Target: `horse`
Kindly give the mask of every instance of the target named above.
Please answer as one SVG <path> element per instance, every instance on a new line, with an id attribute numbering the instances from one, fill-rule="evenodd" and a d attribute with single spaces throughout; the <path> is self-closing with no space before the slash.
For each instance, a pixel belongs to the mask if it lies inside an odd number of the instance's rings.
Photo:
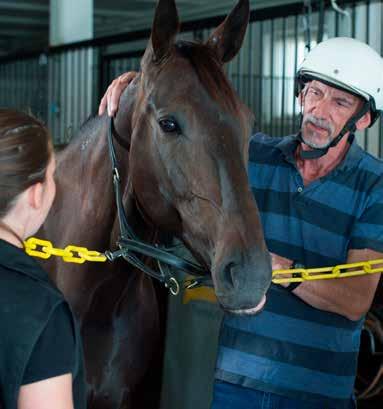
<path id="1" fill-rule="evenodd" d="M 176 237 L 188 248 L 200 265 L 210 272 L 218 302 L 228 312 L 242 314 L 255 314 L 265 302 L 265 294 L 271 282 L 271 263 L 264 239 L 258 211 L 247 181 L 248 140 L 254 116 L 235 94 L 224 74 L 223 65 L 234 57 L 240 49 L 249 19 L 249 0 L 240 0 L 223 22 L 211 35 L 206 43 L 175 42 L 179 26 L 177 10 L 174 0 L 160 0 L 156 7 L 151 36 L 141 62 L 141 72 L 123 93 L 114 123 L 114 140 L 120 175 L 123 205 L 130 225 L 136 235 L 150 243 L 157 243 L 163 235 Z M 121 259 L 107 264 L 90 263 L 79 266 L 50 259 L 47 268 L 53 280 L 65 296 L 77 316 L 83 340 L 88 389 L 88 407 L 92 409 L 158 408 L 159 389 L 147 375 L 160 372 L 163 337 L 161 322 L 161 302 L 151 278 Z M 59 247 L 76 244 L 101 251 L 115 249 L 119 234 L 119 224 L 114 196 L 108 147 L 108 119 L 105 115 L 88 120 L 68 146 L 57 155 L 57 194 L 51 211 L 40 234 Z"/>

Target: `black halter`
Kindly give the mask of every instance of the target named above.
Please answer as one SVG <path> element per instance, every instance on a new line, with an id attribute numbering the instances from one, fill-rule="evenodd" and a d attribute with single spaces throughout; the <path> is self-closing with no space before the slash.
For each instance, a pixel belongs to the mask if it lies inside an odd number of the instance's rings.
<path id="1" fill-rule="evenodd" d="M 113 261 L 121 256 L 132 265 L 152 277 L 164 283 L 170 290 L 173 295 L 179 294 L 179 285 L 177 281 L 171 273 L 169 267 L 175 268 L 197 277 L 189 282 L 186 288 L 190 288 L 198 285 L 205 281 L 205 277 L 199 277 L 202 274 L 206 274 L 206 270 L 201 266 L 173 254 L 175 247 L 169 248 L 162 247 L 141 241 L 135 234 L 131 227 L 129 226 L 122 201 L 120 181 L 116 154 L 113 142 L 114 129 L 113 118 L 109 118 L 108 141 L 109 151 L 112 167 L 113 182 L 120 230 L 120 235 L 117 244 L 119 250 L 113 252 L 109 251 L 105 252 L 106 257 L 111 261 Z M 156 271 L 145 265 L 135 254 L 147 256 L 152 258 L 158 262 L 159 271 Z M 121 145 L 126 148 L 126 143 Z"/>

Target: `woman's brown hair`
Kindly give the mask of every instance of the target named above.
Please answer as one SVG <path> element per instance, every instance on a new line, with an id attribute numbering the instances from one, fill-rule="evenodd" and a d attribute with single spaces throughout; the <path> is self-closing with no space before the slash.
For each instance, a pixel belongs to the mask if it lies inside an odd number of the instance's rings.
<path id="1" fill-rule="evenodd" d="M 0 109 L 0 222 L 2 227 L 11 230 L 1 220 L 8 212 L 12 206 L 18 195 L 34 184 L 45 181 L 46 171 L 52 152 L 52 146 L 49 132 L 42 122 L 30 115 L 25 113 L 10 109 Z"/>

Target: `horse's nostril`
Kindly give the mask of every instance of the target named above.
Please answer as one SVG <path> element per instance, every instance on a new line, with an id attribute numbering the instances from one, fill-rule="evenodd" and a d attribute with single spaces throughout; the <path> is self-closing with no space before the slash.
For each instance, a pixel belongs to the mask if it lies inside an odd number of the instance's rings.
<path id="1" fill-rule="evenodd" d="M 229 286 L 234 287 L 233 271 L 232 271 L 235 266 L 235 264 L 234 262 L 230 262 L 224 267 L 223 271 L 223 275 L 224 283 Z"/>

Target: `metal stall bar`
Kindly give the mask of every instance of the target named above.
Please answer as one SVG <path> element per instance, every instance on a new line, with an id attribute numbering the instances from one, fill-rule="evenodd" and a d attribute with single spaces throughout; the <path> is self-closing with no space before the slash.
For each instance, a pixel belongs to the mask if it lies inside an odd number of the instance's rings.
<path id="1" fill-rule="evenodd" d="M 235 71 L 235 82 L 233 77 L 233 82 L 235 85 L 235 87 L 238 92 L 243 98 L 244 100 L 244 90 L 243 85 L 244 81 L 243 81 L 246 74 L 243 71 L 243 62 L 242 64 L 243 58 L 243 49 L 241 49 L 236 58 Z"/>
<path id="2" fill-rule="evenodd" d="M 88 75 L 87 56 L 88 50 L 85 48 L 80 48 L 78 52 L 79 54 L 79 59 L 80 63 L 78 75 L 79 79 L 78 94 L 78 98 L 80 102 L 78 106 L 78 115 L 77 124 L 79 124 L 86 120 L 88 113 L 85 101 L 86 90 L 87 90 L 86 82 Z M 94 96 L 99 100 L 101 98 L 97 95 Z"/>
<path id="3" fill-rule="evenodd" d="M 366 2 L 366 35 L 365 40 L 367 44 L 370 44 L 370 31 L 369 33 L 370 27 L 370 1 L 368 0 Z M 370 141 L 369 136 L 370 133 L 368 127 L 364 132 L 364 148 L 368 151 L 370 151 L 370 147 L 371 145 Z"/>
<path id="4" fill-rule="evenodd" d="M 53 56 L 55 60 L 55 64 L 57 67 L 56 77 L 54 80 L 57 85 L 57 91 L 55 104 L 56 104 L 56 113 L 55 117 L 56 127 L 56 139 L 61 145 L 61 126 L 63 110 L 62 107 L 62 83 L 61 79 L 62 75 L 62 66 L 61 59 L 63 58 L 58 54 Z"/>
<path id="5" fill-rule="evenodd" d="M 71 77 L 68 84 L 68 88 L 70 89 L 70 118 L 69 131 L 68 129 L 69 135 L 73 135 L 73 129 L 78 126 L 78 106 L 80 101 L 76 96 L 77 94 L 76 89 L 78 78 L 79 71 L 78 70 L 78 63 L 77 59 L 79 51 L 79 49 L 72 51 L 72 56 L 71 60 L 70 69 Z"/>
<path id="6" fill-rule="evenodd" d="M 335 14 L 335 37 L 338 37 L 339 35 L 339 21 L 340 15 L 337 11 Z"/>
<path id="7" fill-rule="evenodd" d="M 47 120 L 48 126 L 51 131 L 53 137 L 55 135 L 55 131 L 52 125 L 52 107 L 48 105 L 48 110 L 47 115 L 48 113 Z M 52 63 L 52 61 L 48 60 L 48 82 L 50 83 L 51 80 L 54 76 L 54 66 Z M 52 101 L 53 99 L 53 91 L 52 87 L 48 87 L 48 101 Z"/>
<path id="8" fill-rule="evenodd" d="M 378 147 L 379 157 L 382 157 L 383 153 L 382 146 L 383 148 L 383 121 L 381 117 L 379 120 L 380 124 L 379 125 L 379 136 Z M 383 54 L 383 31 L 381 28 L 380 35 L 380 52 L 382 56 Z M 380 15 L 381 25 L 383 21 L 383 5 L 381 2 L 380 11 Z"/>
<path id="9" fill-rule="evenodd" d="M 294 74 L 297 70 L 298 64 L 298 20 L 299 18 L 296 14 L 294 17 Z M 292 108 L 293 116 L 291 134 L 295 134 L 297 127 L 297 116 L 295 98 L 292 98 L 293 110 Z"/>
<path id="10" fill-rule="evenodd" d="M 286 74 L 286 35 L 287 37 L 286 30 L 286 18 L 282 18 L 282 33 L 283 37 L 282 50 L 282 80 L 281 99 L 282 103 L 281 104 L 281 115 L 280 132 L 281 136 L 284 132 L 285 116 L 285 102 Z"/>
<path id="11" fill-rule="evenodd" d="M 271 20 L 270 35 L 270 104 L 269 106 L 270 110 L 268 118 L 270 122 L 269 123 L 268 131 L 270 135 L 274 135 L 273 122 L 273 120 L 272 115 L 274 106 L 273 102 L 274 96 L 274 33 L 274 28 L 275 20 L 273 19 Z"/>
<path id="12" fill-rule="evenodd" d="M 254 59 L 253 43 L 254 25 L 250 25 L 248 29 L 248 45 L 250 52 L 248 56 L 247 65 L 247 77 L 248 79 L 246 89 L 247 87 L 247 95 L 246 104 L 251 107 L 253 100 L 254 91 L 253 70 L 253 57 Z"/>
<path id="13" fill-rule="evenodd" d="M 95 50 L 91 47 L 85 47 L 85 74 L 86 72 L 84 84 L 83 95 L 84 100 L 83 103 L 85 108 L 84 117 L 85 120 L 85 117 L 90 115 L 92 111 L 92 107 L 94 103 L 94 95 L 96 95 L 99 93 L 92 93 L 92 89 L 93 83 L 88 74 L 90 70 L 93 65 L 93 59 Z"/>
<path id="14" fill-rule="evenodd" d="M 351 10 L 351 37 L 354 38 L 355 38 L 356 34 L 356 9 L 354 5 Z"/>
<path id="15" fill-rule="evenodd" d="M 263 88 L 263 59 L 262 57 L 264 53 L 263 49 L 264 39 L 264 23 L 262 20 L 259 24 L 260 31 L 259 42 L 259 61 L 258 84 L 258 101 L 257 99 L 258 115 L 259 127 L 256 127 L 260 130 L 264 129 L 263 128 L 263 106 L 262 102 Z"/>

